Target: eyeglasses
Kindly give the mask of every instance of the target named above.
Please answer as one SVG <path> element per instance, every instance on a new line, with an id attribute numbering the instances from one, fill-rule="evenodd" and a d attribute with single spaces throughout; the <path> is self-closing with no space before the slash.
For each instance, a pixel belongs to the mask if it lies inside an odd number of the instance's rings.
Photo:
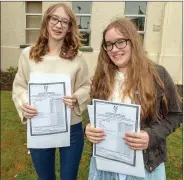
<path id="1" fill-rule="evenodd" d="M 57 25 L 60 21 L 61 26 L 65 28 L 69 26 L 70 21 L 66 20 L 60 20 L 56 17 L 55 16 L 51 16 L 49 22 L 54 25 Z"/>
<path id="2" fill-rule="evenodd" d="M 111 51 L 113 49 L 114 45 L 119 49 L 123 49 L 127 46 L 127 42 L 131 40 L 128 39 L 121 39 L 117 40 L 117 41 L 113 43 L 109 42 L 105 42 L 103 45 L 104 50 L 107 51 Z"/>

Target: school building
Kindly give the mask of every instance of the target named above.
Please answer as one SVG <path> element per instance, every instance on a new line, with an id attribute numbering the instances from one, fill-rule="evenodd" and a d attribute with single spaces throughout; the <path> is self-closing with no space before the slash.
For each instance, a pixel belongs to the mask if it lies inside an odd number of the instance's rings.
<path id="1" fill-rule="evenodd" d="M 136 1 L 108 2 L 86 1 L 73 1 L 65 2 L 71 6 L 77 16 L 78 26 L 84 37 L 84 47 L 80 48 L 84 55 L 89 68 L 90 76 L 93 76 L 94 70 L 96 66 L 99 51 L 102 38 L 102 32 L 106 25 L 117 17 L 128 17 L 137 24 L 138 31 L 142 36 L 146 53 L 152 60 L 165 67 L 171 75 L 175 83 L 182 84 L 182 55 L 183 57 L 182 36 L 182 1 L 174 2 L 158 2 Z M 38 35 L 40 25 L 44 12 L 50 5 L 58 2 L 35 1 L 5 2 L 1 2 L 1 69 L 5 70 L 11 66 L 13 67 L 17 67 L 19 57 L 23 48 L 34 43 Z"/>

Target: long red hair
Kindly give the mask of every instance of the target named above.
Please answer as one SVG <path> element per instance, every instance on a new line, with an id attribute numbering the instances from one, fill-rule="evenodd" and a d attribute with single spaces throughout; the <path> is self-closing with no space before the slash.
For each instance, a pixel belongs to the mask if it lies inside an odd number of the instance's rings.
<path id="1" fill-rule="evenodd" d="M 49 37 L 47 28 L 48 26 L 49 19 L 53 13 L 57 8 L 62 7 L 68 15 L 70 18 L 70 28 L 69 26 L 70 31 L 68 32 L 67 33 L 62 46 L 61 48 L 60 57 L 65 59 L 69 59 L 71 60 L 77 55 L 79 47 L 81 46 L 81 40 L 82 40 L 77 24 L 76 17 L 71 8 L 66 4 L 62 3 L 58 3 L 51 6 L 47 9 L 44 15 L 42 22 L 39 36 L 37 41 L 35 45 L 31 48 L 30 55 L 30 59 L 34 60 L 37 62 L 41 61 L 42 60 L 42 56 L 46 55 L 49 49 L 48 48 L 48 37 Z"/>

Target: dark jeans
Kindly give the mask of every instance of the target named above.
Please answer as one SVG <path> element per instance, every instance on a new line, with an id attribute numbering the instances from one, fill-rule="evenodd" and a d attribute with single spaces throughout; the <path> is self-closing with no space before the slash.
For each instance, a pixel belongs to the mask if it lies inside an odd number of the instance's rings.
<path id="1" fill-rule="evenodd" d="M 60 154 L 60 176 L 61 180 L 76 180 L 77 178 L 78 169 L 83 149 L 84 141 L 83 131 L 82 127 L 82 123 L 77 123 L 79 124 L 72 125 L 71 128 L 70 146 L 68 147 L 63 147 L 59 148 Z M 39 180 L 54 180 L 56 179 L 55 174 L 55 152 L 56 148 L 48 148 L 46 149 L 30 149 L 31 156 L 37 173 L 39 178 Z"/>

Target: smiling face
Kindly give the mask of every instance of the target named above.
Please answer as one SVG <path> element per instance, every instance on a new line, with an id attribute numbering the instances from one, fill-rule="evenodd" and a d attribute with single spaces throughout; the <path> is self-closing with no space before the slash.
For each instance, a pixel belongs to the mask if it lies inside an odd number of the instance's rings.
<path id="1" fill-rule="evenodd" d="M 70 22 L 70 18 L 68 14 L 67 14 L 63 8 L 64 7 L 58 7 L 52 14 L 49 19 L 48 25 L 47 29 L 48 29 L 49 36 L 49 40 L 58 41 L 63 41 L 69 29 Z"/>
<path id="2" fill-rule="evenodd" d="M 119 71 L 124 72 L 125 72 L 128 65 L 130 61 L 131 57 L 132 49 L 130 40 L 126 40 L 128 39 L 124 37 L 124 35 L 119 32 L 118 29 L 114 28 L 112 28 L 106 32 L 105 37 L 105 44 L 104 49 L 106 49 L 108 55 L 112 62 L 117 66 Z M 112 47 L 112 51 L 111 49 Z"/>

